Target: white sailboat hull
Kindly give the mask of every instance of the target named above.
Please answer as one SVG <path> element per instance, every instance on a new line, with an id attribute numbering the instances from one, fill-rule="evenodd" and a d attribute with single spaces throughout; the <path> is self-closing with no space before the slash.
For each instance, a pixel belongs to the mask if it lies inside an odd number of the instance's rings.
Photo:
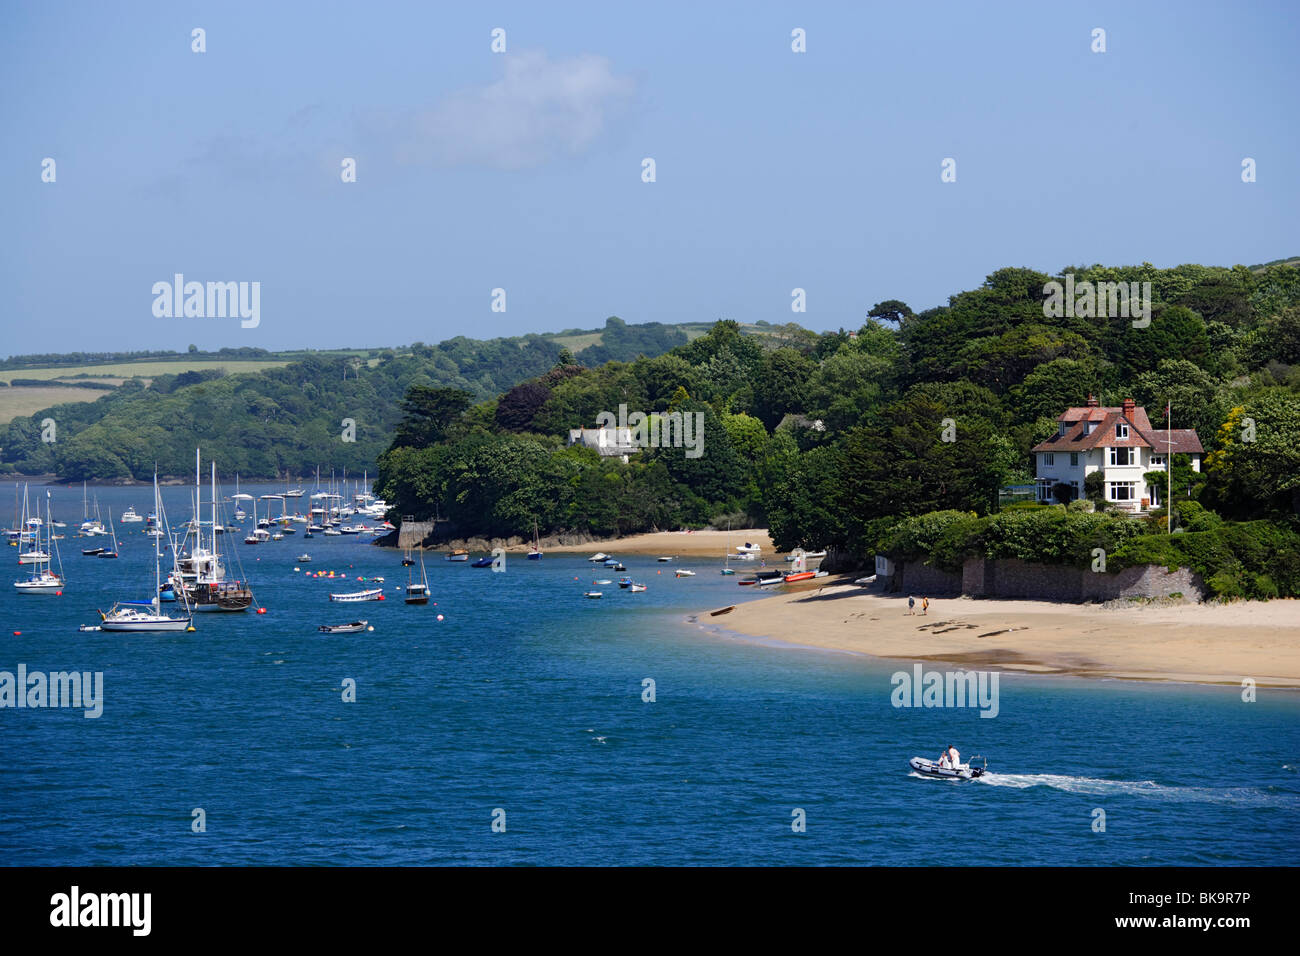
<path id="1" fill-rule="evenodd" d="M 126 621 L 114 621 L 104 620 L 99 627 L 104 631 L 127 632 L 184 632 L 191 626 L 191 619 L 178 619 L 162 617 L 156 618 L 142 618 Z"/>
<path id="2" fill-rule="evenodd" d="M 55 594 L 63 589 L 64 585 L 62 580 L 55 579 L 51 580 L 43 579 L 14 582 L 14 587 L 20 594 Z"/>

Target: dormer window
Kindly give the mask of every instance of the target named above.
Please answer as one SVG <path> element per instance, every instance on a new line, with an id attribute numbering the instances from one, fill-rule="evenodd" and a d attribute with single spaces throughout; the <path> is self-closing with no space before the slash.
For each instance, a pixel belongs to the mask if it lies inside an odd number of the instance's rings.
<path id="1" fill-rule="evenodd" d="M 1084 423 L 1084 429 L 1083 434 L 1086 436 L 1091 434 L 1095 427 L 1095 423 L 1089 421 Z"/>
<path id="2" fill-rule="evenodd" d="M 1071 423 L 1064 422 L 1059 423 L 1058 436 L 1064 436 L 1069 429 Z"/>
<path id="3" fill-rule="evenodd" d="M 1127 439 L 1129 436 L 1129 426 L 1125 423 L 1117 423 L 1115 427 L 1115 434 L 1117 439 Z"/>

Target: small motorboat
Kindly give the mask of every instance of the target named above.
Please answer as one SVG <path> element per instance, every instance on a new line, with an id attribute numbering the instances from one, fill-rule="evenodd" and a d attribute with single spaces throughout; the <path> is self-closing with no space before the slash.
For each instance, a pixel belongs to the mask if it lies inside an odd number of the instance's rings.
<path id="1" fill-rule="evenodd" d="M 620 563 L 619 559 L 613 558 L 609 558 L 604 561 L 604 566 L 608 568 L 612 568 L 617 567 Z"/>
<path id="2" fill-rule="evenodd" d="M 605 561 L 610 557 L 603 552 L 599 552 L 589 558 L 588 561 L 593 563 Z"/>
<path id="3" fill-rule="evenodd" d="M 761 552 L 761 547 L 747 541 L 744 545 L 736 546 L 736 552 L 740 554 L 757 554 Z"/>
<path id="4" fill-rule="evenodd" d="M 612 584 L 614 582 L 610 579 L 601 579 L 591 582 L 595 585 L 600 586 Z"/>
<path id="5" fill-rule="evenodd" d="M 627 571 L 627 568 L 621 561 L 616 563 L 612 566 L 612 570 L 619 572 L 623 572 Z"/>
<path id="6" fill-rule="evenodd" d="M 683 569 L 675 569 L 674 573 L 676 577 L 695 576 L 695 572 L 691 570 Z"/>
<path id="7" fill-rule="evenodd" d="M 910 759 L 909 764 L 912 770 L 925 776 L 950 779 L 975 779 L 982 776 L 986 772 L 987 766 L 987 759 L 978 755 L 971 758 L 973 760 L 978 759 L 984 762 L 981 767 L 974 767 L 969 764 L 960 765 L 956 768 L 942 766 L 936 761 L 917 756 Z"/>
<path id="8" fill-rule="evenodd" d="M 103 553 L 105 549 L 101 547 L 96 547 L 98 548 L 82 549 L 81 553 L 85 556 L 97 556 Z"/>
<path id="9" fill-rule="evenodd" d="M 736 570 L 729 567 L 725 567 L 720 570 L 720 574 L 727 576 L 731 576 L 736 574 Z"/>
<path id="10" fill-rule="evenodd" d="M 456 549 L 447 554 L 445 560 L 457 562 L 468 562 L 469 558 L 469 551 L 462 549 Z"/>
<path id="11" fill-rule="evenodd" d="M 134 507 L 128 507 L 128 509 L 119 516 L 119 523 L 137 523 L 142 522 L 146 519 L 134 511 Z"/>
<path id="12" fill-rule="evenodd" d="M 631 586 L 632 582 L 629 577 L 623 577 L 617 582 L 619 587 L 625 589 Z"/>
<path id="13" fill-rule="evenodd" d="M 598 591 L 587 591 L 582 595 L 586 598 L 591 599 L 599 599 L 603 597 L 602 592 Z"/>
<path id="14" fill-rule="evenodd" d="M 301 563 L 311 563 L 311 556 L 305 553 L 297 556 L 297 561 Z"/>
<path id="15" fill-rule="evenodd" d="M 383 600 L 383 588 L 376 588 L 356 592 L 340 593 L 329 593 L 329 600 L 333 602 L 342 602 L 347 603 L 352 602 L 375 601 Z"/>
<path id="16" fill-rule="evenodd" d="M 647 591 L 647 586 L 643 584 L 634 583 L 630 585 L 629 589 L 631 593 L 639 593 Z"/>
<path id="17" fill-rule="evenodd" d="M 365 630 L 368 625 L 368 621 L 362 620 L 345 624 L 329 625 L 320 625 L 318 631 L 322 633 L 332 634 L 357 633 Z"/>
<path id="18" fill-rule="evenodd" d="M 486 568 L 492 566 L 494 559 L 491 555 L 488 555 L 475 560 L 471 563 L 471 567 L 478 568 Z"/>
<path id="19" fill-rule="evenodd" d="M 657 558 L 657 563 L 669 563 L 676 559 L 671 556 L 661 556 Z"/>

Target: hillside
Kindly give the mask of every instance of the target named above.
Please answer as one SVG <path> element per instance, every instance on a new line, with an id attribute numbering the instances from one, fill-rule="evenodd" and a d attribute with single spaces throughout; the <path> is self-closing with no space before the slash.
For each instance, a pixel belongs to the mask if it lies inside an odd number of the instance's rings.
<path id="1" fill-rule="evenodd" d="M 218 352 L 81 353 L 9 357 L 0 368 L 0 446 L 0 470 L 23 474 L 53 473 L 65 480 L 147 479 L 157 461 L 161 475 L 185 474 L 195 443 L 203 443 L 224 469 L 249 477 L 274 477 L 332 468 L 371 469 L 389 441 L 402 395 L 414 384 L 461 388 L 477 399 L 486 399 L 553 366 L 566 349 L 585 365 L 659 354 L 702 334 L 707 323 L 679 327 L 653 323 L 629 326 L 614 316 L 600 329 L 484 340 L 457 337 L 432 346 L 417 342 L 405 347 L 274 353 L 258 349 L 224 349 Z M 55 443 L 42 442 L 41 421 L 56 422 Z M 345 437 L 344 419 L 355 422 L 355 433 Z"/>

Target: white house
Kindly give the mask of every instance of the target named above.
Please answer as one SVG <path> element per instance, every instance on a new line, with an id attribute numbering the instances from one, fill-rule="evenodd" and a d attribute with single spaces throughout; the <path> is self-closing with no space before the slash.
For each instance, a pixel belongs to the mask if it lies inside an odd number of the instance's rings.
<path id="1" fill-rule="evenodd" d="M 626 464 L 629 454 L 640 452 L 640 447 L 635 443 L 632 429 L 627 427 L 621 428 L 597 427 L 589 428 L 569 429 L 568 445 L 581 444 L 596 451 L 602 456 L 620 456 Z"/>
<path id="2" fill-rule="evenodd" d="M 1152 428 L 1145 408 L 1137 407 L 1133 399 L 1126 399 L 1121 407 L 1101 407 L 1091 394 L 1085 407 L 1070 408 L 1059 417 L 1057 434 L 1033 448 L 1036 465 L 1036 497 L 1041 503 L 1054 500 L 1054 487 L 1061 482 L 1072 487 L 1074 499 L 1083 497 L 1085 476 L 1099 470 L 1104 474 L 1104 496 L 1114 507 L 1135 512 L 1162 505 L 1165 483 L 1148 484 L 1143 478 L 1146 472 L 1166 470 L 1170 454 L 1189 454 L 1193 470 L 1200 471 L 1204 450 L 1194 429 L 1158 430 Z"/>

